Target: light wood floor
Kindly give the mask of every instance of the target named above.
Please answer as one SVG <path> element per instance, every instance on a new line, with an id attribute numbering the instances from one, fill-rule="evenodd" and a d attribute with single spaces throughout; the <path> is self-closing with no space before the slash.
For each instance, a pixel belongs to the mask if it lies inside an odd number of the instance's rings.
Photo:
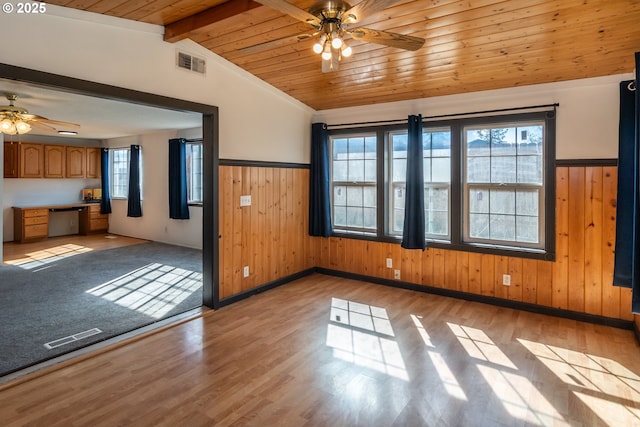
<path id="1" fill-rule="evenodd" d="M 83 235 L 73 235 L 53 237 L 46 239 L 25 243 L 9 242 L 3 243 L 3 264 L 14 265 L 32 261 L 45 259 L 49 257 L 69 255 L 90 251 L 97 251 L 147 242 L 146 240 L 111 234 L 98 233 L 85 236 Z"/>
<path id="2" fill-rule="evenodd" d="M 618 426 L 640 425 L 640 350 L 631 331 L 612 328 L 315 274 L 138 340 L 25 381 L 0 387 L 0 418 L 4 426 L 305 426 L 519 426 L 527 425 Z"/>

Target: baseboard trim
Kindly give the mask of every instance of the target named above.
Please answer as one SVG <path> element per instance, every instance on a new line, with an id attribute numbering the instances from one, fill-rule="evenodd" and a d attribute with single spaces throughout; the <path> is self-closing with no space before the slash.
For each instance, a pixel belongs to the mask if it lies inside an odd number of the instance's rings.
<path id="1" fill-rule="evenodd" d="M 225 306 L 239 301 L 252 296 L 277 287 L 309 275 L 315 272 L 315 268 L 310 268 L 276 280 L 271 282 L 266 283 L 257 287 L 234 295 L 220 300 L 218 308 L 221 308 Z"/>
<path id="2" fill-rule="evenodd" d="M 417 285 L 412 283 L 369 276 L 316 267 L 314 271 L 318 273 L 333 276 L 356 280 L 365 281 L 377 284 L 427 293 L 459 299 L 487 304 L 530 312 L 563 318 L 635 331 L 640 342 L 640 332 L 633 321 L 629 321 L 550 307 L 542 306 L 524 302 L 508 300 L 484 295 L 479 295 L 466 292 L 421 285 Z"/>

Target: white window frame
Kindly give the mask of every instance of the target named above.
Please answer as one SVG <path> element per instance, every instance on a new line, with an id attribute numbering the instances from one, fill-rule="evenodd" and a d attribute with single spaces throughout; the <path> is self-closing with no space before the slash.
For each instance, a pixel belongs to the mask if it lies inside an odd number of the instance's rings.
<path id="1" fill-rule="evenodd" d="M 130 150 L 129 148 L 117 148 L 109 150 L 110 183 L 111 187 L 111 199 L 127 199 L 128 195 L 129 168 Z M 124 163 L 125 165 L 124 173 L 120 172 L 116 173 L 116 157 L 118 157 L 118 163 Z M 121 158 L 124 154 L 124 160 Z M 122 171 L 122 167 L 118 170 Z"/>
<path id="2" fill-rule="evenodd" d="M 477 244 L 511 246 L 536 249 L 543 249 L 545 245 L 545 175 L 545 124 L 543 120 L 533 121 L 513 121 L 501 122 L 497 119 L 495 122 L 478 125 L 463 126 L 462 144 L 463 148 L 462 160 L 463 190 L 463 238 L 464 242 Z M 541 141 L 539 183 L 529 182 L 490 182 L 491 178 L 486 182 L 469 182 L 467 141 L 468 131 L 503 129 L 514 128 L 516 135 L 519 128 L 537 126 L 542 126 Z M 486 238 L 473 236 L 471 232 L 471 203 L 470 196 L 473 192 L 479 196 L 486 194 L 487 202 L 489 207 L 487 212 L 489 233 L 492 225 L 491 216 L 513 216 L 514 222 L 514 239 Z M 537 234 L 537 241 L 518 240 L 517 217 L 528 217 L 524 215 L 518 215 L 516 211 L 518 191 L 523 192 L 537 192 L 537 217 L 538 221 Z M 491 208 L 491 191 L 514 191 L 514 214 L 492 213 Z M 514 143 L 514 149 L 516 154 L 508 157 L 514 157 L 516 168 L 514 174 L 517 178 L 518 150 L 518 144 Z M 491 156 L 493 144 L 488 144 L 489 156 L 482 156 L 488 158 L 490 163 L 498 156 Z M 488 174 L 491 176 L 491 166 Z"/>
<path id="3" fill-rule="evenodd" d="M 202 140 L 198 141 L 188 141 L 186 144 L 186 155 L 187 185 L 187 198 L 189 204 L 203 204 L 203 191 L 202 187 L 203 183 L 203 173 Z M 194 147 L 199 147 L 199 157 L 194 157 Z"/>

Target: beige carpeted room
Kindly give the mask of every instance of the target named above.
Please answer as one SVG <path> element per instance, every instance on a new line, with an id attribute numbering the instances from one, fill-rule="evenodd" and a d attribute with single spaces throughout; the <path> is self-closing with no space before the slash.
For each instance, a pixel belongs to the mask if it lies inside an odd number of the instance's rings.
<path id="1" fill-rule="evenodd" d="M 59 245 L 82 252 L 65 258 L 81 265 L 85 255 L 104 256 L 128 238 L 141 240 L 121 247 L 124 270 L 165 246 L 199 252 L 197 262 L 183 269 L 201 274 L 200 308 L 149 327 L 1 378 L 0 415 L 5 425 L 194 425 L 365 426 L 640 425 L 640 359 L 633 291 L 635 223 L 627 214 L 627 171 L 628 126 L 634 127 L 638 53 L 640 49 L 640 2 L 624 0 L 604 2 L 403 0 L 319 1 L 314 0 L 133 2 L 101 0 L 92 2 L 35 2 L 28 13 L 14 2 L 0 16 L 0 36 L 21 42 L 0 44 L 0 92 L 13 94 L 32 132 L 2 134 L 7 176 L 7 143 L 74 146 L 127 153 L 129 176 L 109 163 L 110 185 L 103 187 L 103 177 L 65 178 L 5 178 L 0 182 L 4 275 L 14 246 L 87 238 L 103 248 L 84 252 L 79 241 Z M 202 203 L 188 203 L 189 220 L 172 218 L 169 139 L 202 146 Z M 111 213 L 98 212 L 108 228 L 83 235 L 88 208 L 76 212 L 54 211 L 83 201 L 84 189 L 102 197 L 106 187 L 112 195 Z M 121 115 L 115 122 L 142 126 L 148 118 L 158 126 L 122 134 L 88 135 L 92 115 L 116 130 L 111 113 Z M 41 225 L 38 214 L 15 216 L 14 210 L 46 208 L 51 222 L 47 235 L 21 244 L 22 226 Z M 37 286 L 58 273 L 56 264 L 33 261 L 41 276 L 26 297 L 54 305 Z M 67 144 L 58 139 L 62 123 L 80 125 Z M 82 96 L 108 103 L 103 110 L 91 110 L 78 101 Z M 121 178 L 137 175 L 142 178 L 128 194 Z M 35 115 L 55 121 L 52 129 L 39 131 Z M 69 276 L 71 284 L 101 286 L 79 275 Z M 180 268 L 172 251 L 157 263 Z M 75 199 L 58 201 L 62 181 Z M 142 216 L 137 212 L 135 190 L 140 189 Z M 94 315 L 78 332 L 91 330 Z M 172 122 L 175 113 L 186 125 Z M 629 266 L 631 282 L 622 277 Z"/>

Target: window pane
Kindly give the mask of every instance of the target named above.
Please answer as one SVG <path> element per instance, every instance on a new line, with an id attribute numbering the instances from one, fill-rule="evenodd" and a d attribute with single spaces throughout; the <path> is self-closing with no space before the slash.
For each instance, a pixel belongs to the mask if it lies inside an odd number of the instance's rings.
<path id="1" fill-rule="evenodd" d="M 516 216 L 516 237 L 517 241 L 523 242 L 538 243 L 539 226 L 537 217 L 521 216 Z"/>
<path id="2" fill-rule="evenodd" d="M 542 184 L 542 156 L 540 155 L 530 156 L 518 156 L 517 163 L 517 182 L 521 183 L 536 184 Z"/>
<path id="3" fill-rule="evenodd" d="M 343 227 L 347 225 L 347 221 L 346 214 L 347 208 L 344 206 L 335 206 L 334 204 L 334 225 L 337 226 L 343 226 Z"/>
<path id="4" fill-rule="evenodd" d="M 336 186 L 335 185 L 334 190 L 333 202 L 335 206 L 346 206 L 346 187 L 344 186 Z"/>
<path id="5" fill-rule="evenodd" d="M 362 206 L 363 202 L 363 188 L 358 186 L 348 186 L 347 189 L 347 206 Z"/>
<path id="6" fill-rule="evenodd" d="M 469 206 L 470 212 L 475 213 L 489 213 L 489 191 L 480 189 L 478 190 L 471 190 L 469 193 Z"/>
<path id="7" fill-rule="evenodd" d="M 442 132 L 431 132 L 431 142 L 432 140 L 431 149 L 432 149 L 431 156 L 434 157 L 451 157 L 451 135 L 450 131 L 444 131 Z"/>
<path id="8" fill-rule="evenodd" d="M 470 236 L 473 238 L 485 239 L 489 238 L 489 214 L 474 214 L 470 214 L 469 228 Z"/>
<path id="9" fill-rule="evenodd" d="M 360 228 L 364 226 L 363 219 L 363 209 L 360 207 L 347 207 L 347 225 L 351 227 L 358 227 Z"/>
<path id="10" fill-rule="evenodd" d="M 365 164 L 364 160 L 348 160 L 348 176 L 347 180 L 351 182 L 364 182 L 364 176 L 365 178 L 364 169 Z M 350 154 L 350 159 L 352 158 Z"/>
<path id="11" fill-rule="evenodd" d="M 466 137 L 467 155 L 468 157 L 477 156 L 486 156 L 490 155 L 490 150 L 489 146 L 490 140 L 490 131 L 487 129 L 470 129 L 466 131 Z"/>
<path id="12" fill-rule="evenodd" d="M 394 158 L 392 161 L 392 182 L 404 182 L 406 178 L 406 158 L 402 158 L 398 159 Z"/>
<path id="13" fill-rule="evenodd" d="M 494 189 L 490 191 L 490 212 L 496 214 L 515 214 L 515 191 L 511 190 L 496 190 Z"/>
<path id="14" fill-rule="evenodd" d="M 515 241 L 515 216 L 507 215 L 490 215 L 490 238 L 492 239 L 508 241 Z"/>
<path id="15" fill-rule="evenodd" d="M 534 126 L 526 126 L 518 127 L 517 131 L 518 155 L 535 154 L 542 154 L 543 132 L 543 126 L 539 125 Z"/>
<path id="16" fill-rule="evenodd" d="M 363 198 L 362 205 L 366 207 L 375 207 L 377 199 L 376 198 L 376 188 L 371 186 L 367 186 L 362 189 L 363 193 Z"/>
<path id="17" fill-rule="evenodd" d="M 112 178 L 111 196 L 115 198 L 126 198 L 128 194 L 128 169 L 129 149 L 115 149 L 110 151 L 110 155 Z"/>
<path id="18" fill-rule="evenodd" d="M 516 156 L 500 156 L 498 157 L 491 157 L 491 183 L 516 183 Z"/>
<path id="19" fill-rule="evenodd" d="M 539 190 L 533 190 L 527 191 L 521 190 L 516 192 L 516 215 L 538 216 L 539 208 Z"/>
<path id="20" fill-rule="evenodd" d="M 450 158 L 433 158 L 432 161 L 432 171 L 431 182 L 450 182 Z"/>
<path id="21" fill-rule="evenodd" d="M 467 160 L 467 181 L 471 183 L 486 183 L 490 182 L 490 157 L 469 157 Z"/>
<path id="22" fill-rule="evenodd" d="M 426 219 L 426 225 L 427 233 L 433 235 L 448 236 L 448 212 L 438 212 L 432 211 L 434 212 L 428 212 Z"/>
<path id="23" fill-rule="evenodd" d="M 501 156 L 516 155 L 516 147 L 515 128 L 511 127 L 504 128 L 497 128 L 491 129 L 491 156 Z"/>
<path id="24" fill-rule="evenodd" d="M 344 182 L 348 180 L 348 165 L 347 161 L 341 160 L 337 161 L 333 161 L 332 171 L 333 175 L 333 180 L 339 182 Z"/>

